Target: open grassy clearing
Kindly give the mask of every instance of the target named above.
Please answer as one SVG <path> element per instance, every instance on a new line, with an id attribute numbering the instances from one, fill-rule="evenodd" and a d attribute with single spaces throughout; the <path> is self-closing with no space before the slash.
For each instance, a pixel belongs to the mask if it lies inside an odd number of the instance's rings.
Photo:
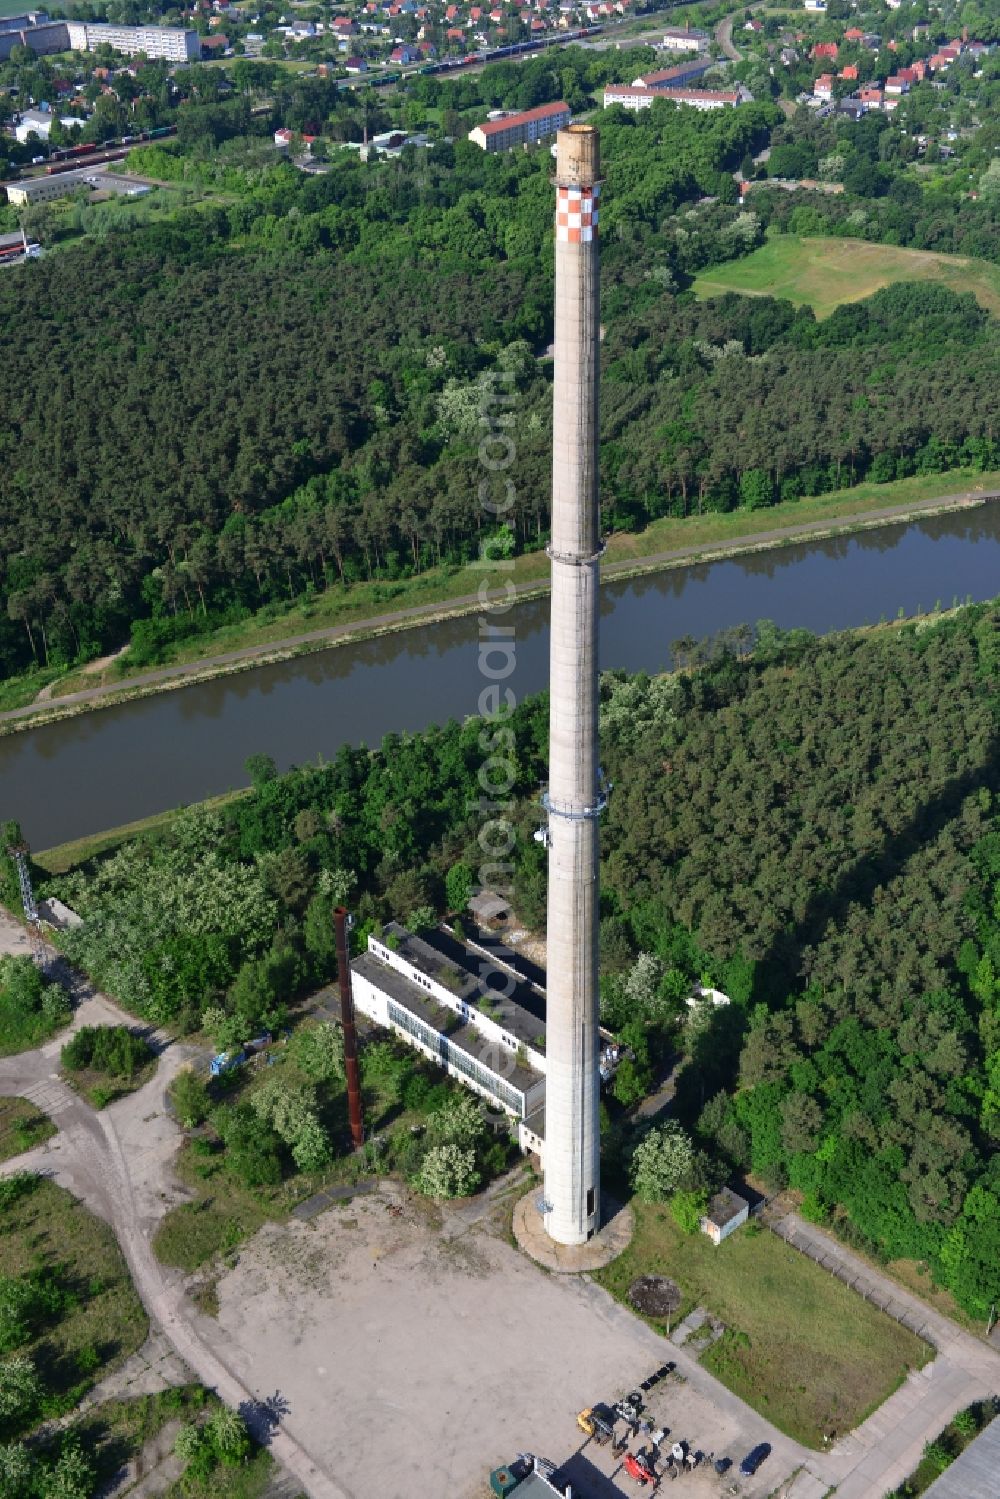
<path id="1" fill-rule="evenodd" d="M 14 1277 L 40 1267 L 54 1275 L 60 1291 L 66 1293 L 62 1310 L 42 1320 L 17 1352 L 31 1358 L 43 1385 L 41 1405 L 4 1432 L 4 1440 L 30 1429 L 40 1420 L 72 1409 L 97 1380 L 141 1346 L 149 1332 L 147 1318 L 111 1229 L 66 1191 L 47 1180 L 32 1177 L 28 1189 L 18 1194 L 8 1186 L 0 1220 L 0 1275 Z"/>
<path id="2" fill-rule="evenodd" d="M 22 1154 L 49 1139 L 58 1131 L 47 1115 L 26 1099 L 0 1096 L 0 1161 L 5 1161 Z"/>
<path id="3" fill-rule="evenodd" d="M 775 1236 L 752 1225 L 739 1231 L 716 1249 L 705 1234 L 687 1235 L 677 1226 L 667 1207 L 636 1202 L 636 1234 L 627 1252 L 595 1277 L 626 1305 L 629 1284 L 641 1273 L 666 1273 L 677 1281 L 685 1295 L 679 1317 L 697 1303 L 725 1322 L 728 1333 L 704 1355 L 703 1362 L 726 1385 L 788 1435 L 816 1449 L 826 1434 L 851 1430 L 901 1383 L 909 1369 L 923 1365 L 932 1354 L 929 1347 Z"/>
<path id="4" fill-rule="evenodd" d="M 982 260 L 873 243 L 858 239 L 772 234 L 765 245 L 745 258 L 706 269 L 696 278 L 693 289 L 702 299 L 730 292 L 780 298 L 812 306 L 818 317 L 826 317 L 843 303 L 861 300 L 888 285 L 900 281 L 939 281 L 955 292 L 972 292 L 981 305 L 994 315 L 1000 317 L 1000 267 Z"/>
<path id="5" fill-rule="evenodd" d="M 874 1268 L 889 1276 L 936 1311 L 978 1337 L 984 1332 L 983 1324 L 971 1317 L 948 1290 L 934 1285 L 928 1267 L 913 1260 L 890 1261 L 884 1265 L 870 1259 L 852 1245 L 852 1252 L 872 1264 Z"/>
<path id="6" fill-rule="evenodd" d="M 941 474 L 923 475 L 884 484 L 866 483 L 817 496 L 778 504 L 761 511 L 745 510 L 657 520 L 640 532 L 615 533 L 609 539 L 606 564 L 638 565 L 666 553 L 690 549 L 694 561 L 702 551 L 752 546 L 759 535 L 799 524 L 835 524 L 847 517 L 864 517 L 874 511 L 926 502 L 964 492 L 990 492 L 1000 489 L 1000 473 L 960 469 Z M 303 634 L 341 627 L 357 627 L 360 634 L 377 628 L 386 615 L 408 609 L 427 609 L 425 620 L 433 618 L 435 605 L 446 612 L 455 602 L 475 594 L 482 575 L 470 567 L 442 566 L 407 580 L 334 585 L 322 594 L 283 609 L 270 606 L 249 619 L 176 646 L 162 664 L 189 664 L 193 669 L 221 654 L 259 647 L 282 648 L 282 644 Z M 84 668 L 69 671 L 57 682 L 53 697 L 119 683 L 125 691 L 130 678 L 157 668 L 146 666 L 130 672 L 124 657 L 98 672 Z M 547 587 L 549 564 L 547 555 L 542 551 L 519 556 L 509 577 L 516 585 Z M 6 697 L 0 711 L 30 704 L 43 684 L 41 673 L 25 675 L 6 683 Z"/>

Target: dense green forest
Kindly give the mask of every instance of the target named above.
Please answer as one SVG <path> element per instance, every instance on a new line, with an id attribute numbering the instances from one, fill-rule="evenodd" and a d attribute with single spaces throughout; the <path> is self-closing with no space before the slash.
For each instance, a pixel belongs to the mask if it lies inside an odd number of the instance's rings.
<path id="1" fill-rule="evenodd" d="M 517 367 L 519 476 L 509 544 L 535 546 L 545 539 L 551 309 L 548 157 L 488 159 L 460 139 L 485 106 L 523 107 L 562 94 L 580 108 L 653 56 L 569 49 L 450 81 L 414 79 L 401 103 L 342 95 L 335 80 L 284 74 L 270 65 L 239 60 L 230 71 L 150 72 L 140 123 L 177 122 L 176 145 L 133 152 L 133 166 L 205 196 L 157 224 L 129 205 L 72 206 L 57 225 L 84 227 L 83 245 L 5 276 L 0 289 L 18 356 L 0 360 L 0 390 L 9 419 L 0 436 L 0 673 L 86 658 L 133 635 L 132 664 L 157 660 L 172 641 L 318 589 L 373 575 L 396 578 L 441 560 L 459 565 L 478 546 L 481 517 L 473 503 L 478 380 L 502 364 Z M 604 211 L 606 362 L 603 493 L 607 528 L 640 526 L 659 514 L 759 505 L 855 480 L 995 463 L 994 329 L 961 308 L 899 301 L 819 329 L 784 308 L 694 310 L 681 290 L 705 263 L 754 249 L 766 227 L 838 232 L 993 257 L 998 249 L 996 194 L 968 195 L 957 175 L 921 186 L 906 170 L 908 138 L 874 115 L 857 123 L 800 112 L 788 122 L 767 102 L 710 119 L 662 103 L 640 118 L 615 109 L 601 118 L 609 185 Z M 340 155 L 326 177 L 308 177 L 275 157 L 269 134 L 278 121 L 336 143 L 391 120 L 433 130 L 435 148 L 376 165 Z M 810 172 L 837 162 L 851 190 L 841 198 L 758 192 L 751 212 L 739 212 L 731 173 L 770 140 L 774 170 Z M 52 65 L 43 59 L 5 65 L 21 104 L 49 88 Z M 122 130 L 130 99 L 100 93 L 90 134 Z M 992 130 L 984 126 L 962 150 L 974 176 L 993 159 Z M 963 339 L 973 347 L 969 366 L 956 367 Z"/>
<path id="2" fill-rule="evenodd" d="M 996 750 L 998 604 L 927 621 L 820 639 L 763 625 L 738 634 L 671 679 L 607 677 L 602 684 L 603 759 L 615 787 L 602 836 L 602 990 L 607 1022 L 655 1045 L 683 1044 L 691 1059 L 679 1077 L 676 1112 L 718 1164 L 801 1189 L 808 1214 L 840 1217 L 842 1228 L 879 1256 L 921 1258 L 977 1317 L 1000 1295 L 1000 1187 L 995 1154 L 1000 1131 L 1000 813 Z M 250 761 L 254 789 L 217 812 L 187 811 L 154 843 L 134 843 L 53 885 L 86 919 L 66 940 L 72 955 L 124 1002 L 158 1022 L 195 1028 L 208 1006 L 229 1015 L 234 1033 L 281 1021 L 286 1001 L 331 973 L 331 905 L 347 897 L 358 916 L 357 942 L 390 914 L 418 925 L 455 906 L 479 867 L 476 777 L 484 754 L 480 723 L 387 738 L 376 753 L 344 747 L 335 760 L 278 776 L 266 758 Z M 544 853 L 534 840 L 547 734 L 546 701 L 539 697 L 511 715 L 516 905 L 526 921 L 544 923 Z M 710 979 L 731 994 L 732 1006 L 685 1040 L 684 999 L 694 978 Z"/>
<path id="3" fill-rule="evenodd" d="M 179 213 L 169 222 L 114 234 L 5 275 L 0 290 L 3 326 L 17 331 L 18 358 L 0 360 L 2 480 L 0 484 L 0 670 L 7 674 L 33 659 L 69 659 L 126 637 L 131 618 L 157 613 L 168 619 L 251 608 L 328 579 L 402 570 L 445 552 L 460 558 L 475 544 L 479 521 L 467 478 L 477 459 L 467 420 L 478 421 L 477 372 L 494 367 L 505 349 L 524 340 L 526 459 L 520 527 L 543 528 L 544 409 L 549 373 L 535 362 L 551 334 L 551 190 L 546 155 L 489 157 L 464 142 L 372 168 L 348 159 L 325 177 L 306 177 L 285 163 L 259 168 L 243 142 L 231 167 L 217 163 L 232 202 Z M 717 185 L 722 172 L 765 141 L 774 109 L 767 104 L 714 121 L 698 116 L 636 137 L 636 148 L 607 138 L 609 171 L 622 162 L 617 213 L 655 218 Z"/>
<path id="4" fill-rule="evenodd" d="M 178 145 L 133 152 L 134 166 L 204 195 L 157 222 L 115 204 L 67 213 L 99 216 L 83 241 L 3 276 L 0 289 L 6 356 L 0 362 L 0 676 L 85 658 L 133 638 L 132 665 L 156 661 L 174 641 L 319 590 L 374 576 L 397 579 L 436 563 L 461 565 L 482 543 L 477 444 L 483 380 L 505 367 L 516 375 L 517 497 L 504 545 L 538 547 L 546 540 L 551 388 L 551 191 L 547 153 L 490 157 L 460 139 L 369 165 L 344 152 L 325 175 L 306 175 L 276 158 L 267 133 L 277 119 L 346 136 L 380 124 L 381 101 L 340 100 L 333 83 L 239 63 L 229 99 L 213 71 L 185 73 Z M 770 100 L 708 116 L 662 103 L 640 117 L 615 109 L 600 117 L 608 190 L 603 210 L 605 327 L 602 490 L 605 529 L 639 527 L 659 515 L 763 505 L 870 477 L 879 480 L 962 465 L 997 467 L 996 326 L 969 302 L 933 288 L 891 290 L 822 324 L 782 304 L 728 300 L 700 307 L 683 289 L 705 264 L 755 249 L 769 220 L 812 209 L 763 191 L 741 212 L 731 173 L 787 128 Z M 401 106 L 407 119 L 443 109 L 464 127 L 473 105 L 527 103 L 563 92 L 593 98 L 605 78 L 630 75 L 638 57 L 569 50 L 461 80 L 440 105 L 434 79 L 423 79 Z M 996 204 L 949 200 L 939 209 L 966 249 L 996 249 Z M 873 198 L 860 231 L 906 237 L 880 215 L 917 211 L 893 198 Z M 859 160 L 881 152 L 885 139 L 863 121 L 850 137 Z M 266 77 L 275 113 L 254 119 L 249 106 Z"/>

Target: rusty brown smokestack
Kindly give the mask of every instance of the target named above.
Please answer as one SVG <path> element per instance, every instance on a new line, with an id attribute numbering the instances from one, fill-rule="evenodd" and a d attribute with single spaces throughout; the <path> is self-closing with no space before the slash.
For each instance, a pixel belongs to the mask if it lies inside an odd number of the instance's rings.
<path id="1" fill-rule="evenodd" d="M 344 1046 L 344 1056 L 350 1126 L 354 1148 L 359 1150 L 364 1142 L 361 1088 L 357 1050 L 357 1038 L 352 988 L 348 935 L 348 911 L 343 905 L 334 909 L 334 918 Z"/>

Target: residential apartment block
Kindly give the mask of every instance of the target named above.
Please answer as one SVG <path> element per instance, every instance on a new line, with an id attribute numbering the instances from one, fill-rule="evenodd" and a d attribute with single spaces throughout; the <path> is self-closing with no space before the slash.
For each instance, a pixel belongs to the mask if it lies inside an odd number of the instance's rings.
<path id="1" fill-rule="evenodd" d="M 745 88 L 729 91 L 677 88 L 666 90 L 649 88 L 638 85 L 607 85 L 604 90 L 603 103 L 605 109 L 617 104 L 627 109 L 636 110 L 647 108 L 659 99 L 704 111 L 736 106 L 753 98 Z"/>
<path id="2" fill-rule="evenodd" d="M 525 112 L 486 122 L 469 132 L 468 139 L 487 151 L 501 151 L 535 143 L 554 134 L 569 124 L 571 117 L 569 107 L 562 101 L 540 106 Z"/>
<path id="3" fill-rule="evenodd" d="M 129 55 L 143 53 L 149 57 L 182 62 L 201 58 L 201 40 L 196 32 L 179 28 L 114 25 L 110 24 L 68 21 L 69 47 L 77 51 L 92 51 L 102 44 Z"/>

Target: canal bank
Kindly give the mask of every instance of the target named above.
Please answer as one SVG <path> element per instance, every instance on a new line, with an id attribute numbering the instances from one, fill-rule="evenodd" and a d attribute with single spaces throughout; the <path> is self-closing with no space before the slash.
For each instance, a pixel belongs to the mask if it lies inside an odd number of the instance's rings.
<path id="1" fill-rule="evenodd" d="M 485 598 L 478 593 L 407 607 L 362 620 L 294 635 L 278 642 L 246 647 L 199 660 L 161 667 L 121 681 L 84 689 L 0 713 L 0 737 L 107 707 L 292 660 L 317 652 L 378 638 L 421 625 L 432 625 L 482 612 Z M 844 516 L 790 524 L 715 543 L 701 543 L 642 556 L 611 558 L 602 568 L 602 582 L 616 581 L 773 550 L 809 540 L 822 540 L 980 506 L 1000 499 L 998 491 L 973 489 Z M 486 592 L 485 599 L 527 601 L 545 596 L 549 589 L 547 578 L 542 577 Z"/>
<path id="2" fill-rule="evenodd" d="M 482 691 L 480 618 L 465 616 L 412 628 L 126 703 L 0 739 L 0 816 L 18 818 L 34 848 L 51 847 L 246 786 L 249 754 L 269 754 L 280 769 L 335 754 L 342 744 L 379 744 L 386 734 L 412 732 L 479 712 Z M 940 515 L 736 556 L 607 582 L 601 594 L 601 667 L 653 673 L 671 668 L 673 640 L 700 639 L 759 620 L 825 633 L 997 596 L 1000 567 L 1000 505 L 977 505 Z M 510 663 L 502 684 L 519 700 L 546 687 L 548 668 L 548 601 L 537 598 L 516 603 L 500 618 L 510 634 Z"/>

